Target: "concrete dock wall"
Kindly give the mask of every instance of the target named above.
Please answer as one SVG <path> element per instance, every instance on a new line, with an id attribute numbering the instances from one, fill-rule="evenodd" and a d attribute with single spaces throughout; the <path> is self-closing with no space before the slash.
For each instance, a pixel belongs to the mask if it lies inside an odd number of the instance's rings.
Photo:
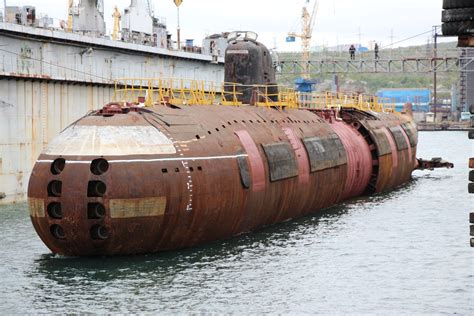
<path id="1" fill-rule="evenodd" d="M 223 81 L 224 71 L 222 58 L 216 63 L 211 63 L 211 56 L 177 51 L 169 51 L 165 49 L 112 41 L 108 39 L 94 38 L 52 30 L 34 28 L 5 23 L 0 23 L 0 204 L 23 201 L 26 196 L 28 181 L 33 164 L 46 144 L 64 128 L 93 109 L 99 109 L 114 98 L 113 80 L 120 77 L 167 78 L 199 79 L 219 83 Z"/>
<path id="2" fill-rule="evenodd" d="M 76 120 L 86 114 L 89 110 L 100 108 L 113 97 L 113 88 L 109 86 L 95 86 L 91 84 L 73 84 L 69 83 L 23 80 L 5 80 L 0 80 L 0 196 L 3 192 L 6 198 L 0 199 L 0 204 L 25 200 L 30 172 L 38 156 L 46 144 L 63 129 Z"/>

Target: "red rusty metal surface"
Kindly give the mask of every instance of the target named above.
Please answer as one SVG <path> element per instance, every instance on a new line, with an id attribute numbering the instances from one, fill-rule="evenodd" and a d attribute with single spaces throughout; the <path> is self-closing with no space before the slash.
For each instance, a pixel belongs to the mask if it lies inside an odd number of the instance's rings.
<path id="1" fill-rule="evenodd" d="M 415 166 L 417 135 L 416 127 L 411 116 L 405 114 L 373 113 L 369 113 L 357 111 L 344 111 L 343 116 L 344 120 L 350 123 L 355 121 L 361 124 L 372 141 L 374 147 L 377 152 L 373 152 L 374 162 L 373 174 L 376 176 L 371 179 L 372 192 L 379 192 L 393 188 L 409 180 L 412 172 Z M 407 149 L 398 149 L 397 142 L 390 128 L 400 134 L 398 141 L 402 147 Z M 405 128 L 409 129 L 410 135 L 406 134 Z"/>
<path id="2" fill-rule="evenodd" d="M 386 136 L 390 145 L 391 150 L 392 154 L 391 153 L 392 161 L 392 169 L 397 169 L 398 167 L 398 151 L 396 146 L 395 141 L 392 135 L 388 129 L 389 128 L 384 127 L 382 129 Z"/>
<path id="3" fill-rule="evenodd" d="M 91 115 L 79 120 L 74 126 L 76 134 L 82 128 L 107 127 L 104 131 L 96 133 L 79 146 L 76 153 L 68 151 L 58 154 L 45 151 L 39 158 L 32 173 L 28 194 L 32 202 L 32 222 L 41 239 L 53 252 L 68 255 L 105 255 L 143 253 L 188 247 L 215 240 L 227 238 L 322 209 L 363 192 L 370 177 L 372 162 L 369 146 L 357 130 L 341 120 L 331 124 L 315 114 L 304 110 L 284 110 L 247 106 L 234 107 L 196 106 L 175 107 L 157 106 L 128 112 Z M 308 156 L 300 140 L 313 137 L 326 138 L 335 132 L 340 136 L 349 157 L 348 164 L 309 173 Z M 295 151 L 298 165 L 298 176 L 271 182 L 269 178 L 268 164 L 261 144 L 289 142 Z M 253 188 L 247 189 L 242 185 L 237 157 L 246 152 L 252 175 Z M 393 184 L 401 183 L 412 171 L 407 150 L 398 162 Z M 90 140 L 103 139 L 103 145 L 112 142 L 118 146 L 117 152 L 110 151 L 106 154 L 81 154 L 81 150 L 91 153 Z M 89 181 L 101 181 L 106 187 L 104 196 L 88 196 Z M 400 119 L 387 116 L 372 119 L 378 127 L 399 125 Z M 109 162 L 107 170 L 97 174 L 91 171 L 92 162 L 101 157 Z M 105 214 L 97 219 L 87 210 L 90 203 L 103 204 Z M 52 181 L 62 181 L 61 196 L 52 196 L 47 187 Z M 63 170 L 56 175 L 51 170 L 52 162 L 60 156 L 66 160 Z M 61 203 L 62 218 L 54 218 L 47 210 L 50 203 Z M 157 147 L 146 133 L 158 134 L 167 144 Z M 133 137 L 124 141 L 120 135 L 125 127 Z M 162 148 L 162 152 L 146 152 L 146 148 Z M 145 145 L 136 146 L 132 143 L 143 140 Z M 56 228 L 61 227 L 63 235 L 58 237 Z M 105 234 L 104 238 L 97 238 L 98 232 Z M 388 189 L 393 185 L 388 182 L 384 188 Z M 138 147 L 141 153 L 132 153 Z M 388 155 L 379 158 L 379 164 Z"/>
<path id="4" fill-rule="evenodd" d="M 372 160 L 369 146 L 362 135 L 355 129 L 340 121 L 334 121 L 331 125 L 345 147 L 347 155 L 347 167 L 348 173 L 344 190 L 343 199 L 357 196 L 362 194 L 368 186 L 372 170 Z"/>
<path id="5" fill-rule="evenodd" d="M 414 157 L 412 152 L 412 148 L 410 145 L 410 141 L 408 136 L 406 132 L 403 128 L 400 128 L 402 134 L 408 146 L 407 150 L 408 152 L 408 160 L 411 164 L 412 162 L 414 167 L 415 166 L 414 159 L 415 161 L 415 157 Z"/>
<path id="6" fill-rule="evenodd" d="M 239 138 L 248 155 L 250 163 L 252 179 L 252 187 L 253 191 L 261 191 L 265 189 L 265 170 L 262 159 L 260 155 L 259 151 L 253 140 L 249 134 L 246 130 L 239 130 L 234 132 Z"/>
<path id="7" fill-rule="evenodd" d="M 299 174 L 299 184 L 307 184 L 309 181 L 309 161 L 308 156 L 302 142 L 300 138 L 298 138 L 293 130 L 289 127 L 284 127 L 282 128 L 289 140 L 295 152 L 298 164 Z"/>

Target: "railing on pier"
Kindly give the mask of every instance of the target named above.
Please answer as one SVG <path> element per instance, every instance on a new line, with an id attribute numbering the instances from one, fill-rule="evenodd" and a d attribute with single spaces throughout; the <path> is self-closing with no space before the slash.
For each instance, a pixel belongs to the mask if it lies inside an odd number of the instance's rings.
<path id="1" fill-rule="evenodd" d="M 347 94 L 330 92 L 320 93 L 302 93 L 281 85 L 244 85 L 236 83 L 225 82 L 220 85 L 212 82 L 184 79 L 142 78 L 123 78 L 115 80 L 114 102 L 129 102 L 141 104 L 145 106 L 151 106 L 155 104 L 192 105 L 212 105 L 235 106 L 243 105 L 241 100 L 245 90 L 251 90 L 250 105 L 265 107 L 295 108 L 315 110 L 351 108 L 363 111 L 386 112 L 394 112 L 394 104 L 389 100 L 367 95 L 352 93 Z"/>

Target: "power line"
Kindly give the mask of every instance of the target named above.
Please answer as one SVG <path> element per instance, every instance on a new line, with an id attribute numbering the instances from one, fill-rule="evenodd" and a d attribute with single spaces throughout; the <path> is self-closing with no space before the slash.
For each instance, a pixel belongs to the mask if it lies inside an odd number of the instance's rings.
<path id="1" fill-rule="evenodd" d="M 382 46 L 384 47 L 382 48 L 387 48 L 392 46 L 409 40 L 432 32 L 432 30 L 430 30 L 425 32 L 412 36 L 409 37 L 396 42 L 394 42 L 389 45 Z"/>

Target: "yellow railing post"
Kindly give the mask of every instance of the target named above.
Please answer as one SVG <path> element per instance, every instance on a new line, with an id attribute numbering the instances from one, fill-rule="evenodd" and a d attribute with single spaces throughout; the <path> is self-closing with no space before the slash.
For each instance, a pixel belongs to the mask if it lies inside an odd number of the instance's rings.
<path id="1" fill-rule="evenodd" d="M 243 94 L 238 87 L 245 89 L 252 89 L 257 92 L 256 106 L 287 108 L 314 109 L 351 108 L 363 111 L 394 112 L 395 108 L 392 101 L 373 96 L 354 93 L 344 94 L 346 93 L 330 92 L 318 93 L 314 92 L 306 93 L 296 91 L 283 86 L 265 85 L 244 86 L 236 83 L 224 82 L 218 92 L 219 87 L 212 82 L 183 79 L 143 78 L 119 78 L 114 81 L 113 101 L 118 102 L 137 102 L 139 97 L 144 98 L 146 106 L 169 103 L 179 105 L 220 105 L 227 105 L 238 106 L 242 104 L 239 100 L 239 95 Z"/>

